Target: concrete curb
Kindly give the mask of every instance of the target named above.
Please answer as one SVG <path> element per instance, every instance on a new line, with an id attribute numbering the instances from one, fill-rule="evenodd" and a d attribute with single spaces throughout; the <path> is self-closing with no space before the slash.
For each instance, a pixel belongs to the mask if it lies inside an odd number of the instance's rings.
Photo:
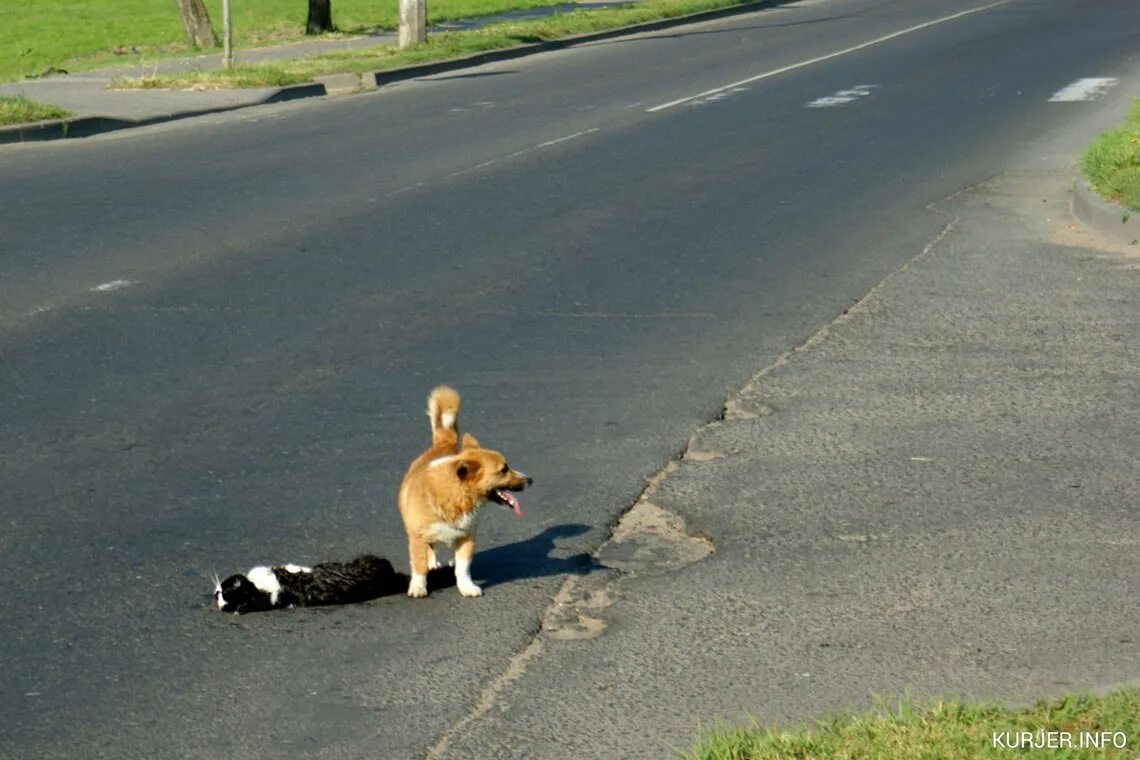
<path id="1" fill-rule="evenodd" d="M 661 30 L 683 25 L 739 15 L 770 7 L 774 7 L 785 4 L 794 0 L 754 0 L 742 4 L 670 18 L 544 41 L 484 52 L 463 57 L 376 72 L 373 74 L 377 87 L 387 84 L 423 76 L 427 76 L 492 62 L 515 59 L 537 53 L 555 51 L 578 45 L 620 37 Z"/>
<path id="2" fill-rule="evenodd" d="M 244 104 L 176 112 L 138 120 L 101 116 L 94 116 L 47 120 L 33 123 L 0 127 L 0 145 L 71 138 L 86 137 L 118 130 L 174 121 L 186 118 L 236 110 L 242 108 L 326 95 L 327 91 L 324 84 L 316 83 L 284 87 L 255 102 Z"/>
<path id="3" fill-rule="evenodd" d="M 1117 203 L 1105 200 L 1093 189 L 1083 177 L 1077 177 L 1074 181 L 1072 199 L 1072 213 L 1078 221 L 1109 239 L 1129 245 L 1136 244 L 1140 239 L 1140 212 L 1130 212 Z"/>
<path id="4" fill-rule="evenodd" d="M 538 53 L 560 50 L 577 45 L 739 15 L 770 7 L 782 5 L 793 0 L 754 0 L 737 5 L 643 23 L 485 52 L 463 57 L 362 74 L 361 83 L 375 83 L 375 87 L 498 61 L 515 59 Z M 0 127 L 0 145 L 90 136 L 113 131 L 174 121 L 186 118 L 224 112 L 273 103 L 326 95 L 331 91 L 342 92 L 349 90 L 340 86 L 327 87 L 323 80 L 315 83 L 285 87 L 256 102 L 166 114 L 141 120 L 134 120 L 100 116 L 79 117 Z M 329 79 L 338 75 L 327 75 L 317 80 Z"/>

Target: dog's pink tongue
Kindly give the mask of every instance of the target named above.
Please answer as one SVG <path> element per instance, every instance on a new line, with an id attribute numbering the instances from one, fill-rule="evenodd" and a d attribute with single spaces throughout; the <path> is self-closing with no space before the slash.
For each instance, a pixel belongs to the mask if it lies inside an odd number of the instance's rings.
<path id="1" fill-rule="evenodd" d="M 503 490 L 499 490 L 498 493 L 504 500 L 508 502 L 517 517 L 521 518 L 522 514 L 521 505 L 519 501 L 511 492 Z"/>

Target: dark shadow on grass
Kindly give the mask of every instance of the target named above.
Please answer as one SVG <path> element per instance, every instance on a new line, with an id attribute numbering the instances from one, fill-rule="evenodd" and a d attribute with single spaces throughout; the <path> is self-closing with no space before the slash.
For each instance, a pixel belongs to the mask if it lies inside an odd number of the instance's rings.
<path id="1" fill-rule="evenodd" d="M 543 6 L 500 13 L 486 16 L 456 19 L 432 22 L 434 28 L 441 31 L 462 31 L 505 22 L 533 20 L 568 14 L 576 11 L 636 7 L 637 3 L 632 3 L 621 0 L 611 2 L 567 3 L 551 6 Z"/>
<path id="2" fill-rule="evenodd" d="M 599 567 L 588 553 L 583 552 L 562 558 L 550 556 L 558 540 L 580 535 L 589 531 L 590 527 L 584 524 L 564 524 L 551 527 L 531 538 L 476 553 L 472 566 L 472 577 L 485 588 L 513 581 L 564 575 L 586 575 Z"/>
<path id="3" fill-rule="evenodd" d="M 371 26 L 367 27 L 359 27 L 348 29 L 340 30 L 343 34 L 355 36 L 375 38 L 381 38 L 390 37 L 398 33 L 398 27 L 388 27 Z"/>
<path id="4" fill-rule="evenodd" d="M 538 34 L 518 33 L 516 34 L 503 35 L 504 38 L 511 40 L 516 44 L 535 44 L 550 41 L 551 38 Z"/>

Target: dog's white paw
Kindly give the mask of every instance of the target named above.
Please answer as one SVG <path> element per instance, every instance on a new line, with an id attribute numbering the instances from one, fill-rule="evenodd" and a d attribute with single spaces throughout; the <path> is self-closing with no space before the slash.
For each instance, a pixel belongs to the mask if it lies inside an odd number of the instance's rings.
<path id="1" fill-rule="evenodd" d="M 422 598 L 428 596 L 427 585 L 427 581 L 426 576 L 413 574 L 407 593 L 409 597 L 416 598 Z"/>
<path id="2" fill-rule="evenodd" d="M 480 587 L 472 582 L 467 583 L 458 583 L 458 590 L 462 596 L 473 598 L 482 596 L 483 592 Z"/>
<path id="3" fill-rule="evenodd" d="M 437 556 L 434 556 L 429 559 L 428 566 L 428 570 L 435 570 L 440 568 L 441 564 L 439 561 Z"/>

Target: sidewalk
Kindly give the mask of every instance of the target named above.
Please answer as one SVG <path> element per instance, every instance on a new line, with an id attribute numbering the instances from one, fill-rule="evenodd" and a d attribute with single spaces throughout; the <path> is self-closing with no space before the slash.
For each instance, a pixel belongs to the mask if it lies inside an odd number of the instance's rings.
<path id="1" fill-rule="evenodd" d="M 1044 169 L 1045 149 L 993 180 L 936 204 L 944 229 L 922 252 L 831 325 L 761 372 L 727 404 L 724 418 L 696 432 L 683 458 L 663 471 L 596 556 L 603 570 L 566 582 L 537 635 L 467 718 L 446 733 L 429 758 L 667 757 L 694 744 L 700 726 L 813 720 L 840 709 L 870 710 L 875 695 L 1031 701 L 1045 695 L 1102 688 L 1140 678 L 1140 611 L 1134 593 L 1140 574 L 1140 485 L 1136 478 L 1140 431 L 1140 252 L 1089 233 L 1070 216 L 1073 149 Z"/>
<path id="2" fill-rule="evenodd" d="M 280 101 L 328 95 L 335 89 L 321 82 L 278 88 L 260 88 L 202 91 L 150 90 L 110 90 L 109 86 L 115 77 L 218 69 L 222 68 L 222 55 L 218 53 L 160 60 L 66 75 L 56 75 L 10 83 L 0 83 L 0 96 L 21 96 L 65 108 L 74 113 L 65 129 L 60 122 L 44 122 L 45 128 L 0 127 L 0 144 L 63 137 L 78 137 L 123 128 Z M 326 52 L 396 44 L 396 32 L 335 39 L 317 39 L 263 48 L 234 51 L 235 61 L 239 63 L 260 63 L 293 59 Z M 512 20 L 539 18 L 582 9 L 601 8 L 629 4 L 615 0 L 586 0 L 440 24 L 428 32 L 456 31 L 472 29 Z M 442 64 L 426 64 L 395 72 L 386 72 L 384 79 L 391 81 L 435 72 Z M 466 65 L 488 60 L 497 54 L 489 53 Z M 546 48 L 543 44 L 532 46 L 535 51 Z M 735 11 L 748 10 L 752 6 L 739 6 Z"/>

